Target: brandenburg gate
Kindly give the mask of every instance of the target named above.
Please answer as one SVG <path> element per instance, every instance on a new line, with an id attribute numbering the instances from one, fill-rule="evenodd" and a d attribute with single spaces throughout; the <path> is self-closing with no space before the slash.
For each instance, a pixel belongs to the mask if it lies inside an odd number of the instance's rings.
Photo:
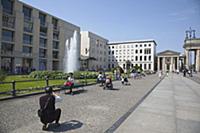
<path id="1" fill-rule="evenodd" d="M 195 35 L 195 30 L 191 30 L 191 27 L 189 31 L 186 31 L 186 37 L 185 39 L 183 48 L 185 49 L 185 57 L 186 55 L 185 62 L 185 67 L 188 69 L 192 69 L 198 72 L 200 72 L 200 38 L 196 38 Z M 192 53 L 190 52 L 194 52 L 194 58 L 192 58 Z M 192 64 L 193 62 L 194 64 L 194 65 Z M 192 34 L 193 32 L 193 36 Z"/>

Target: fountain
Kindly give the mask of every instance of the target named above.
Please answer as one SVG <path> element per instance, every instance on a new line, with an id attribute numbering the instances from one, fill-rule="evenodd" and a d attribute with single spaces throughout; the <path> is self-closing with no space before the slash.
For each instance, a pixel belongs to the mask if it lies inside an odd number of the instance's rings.
<path id="1" fill-rule="evenodd" d="M 65 74 L 66 73 L 73 72 L 79 70 L 79 66 L 80 66 L 79 62 L 80 52 L 80 39 L 77 31 L 75 30 L 73 34 L 73 37 L 69 38 L 71 39 L 66 39 L 65 46 L 65 53 L 63 61 L 63 66 Z"/>

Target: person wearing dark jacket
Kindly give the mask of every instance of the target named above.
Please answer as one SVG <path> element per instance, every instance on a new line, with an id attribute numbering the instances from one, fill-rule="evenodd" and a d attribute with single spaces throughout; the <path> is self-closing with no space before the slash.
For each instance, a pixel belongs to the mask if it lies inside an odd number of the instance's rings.
<path id="1" fill-rule="evenodd" d="M 56 95 L 53 91 L 52 87 L 48 87 L 46 88 L 45 89 L 46 95 L 40 97 L 39 101 L 40 107 L 40 109 L 44 109 L 44 111 L 42 115 L 40 117 L 41 122 L 44 124 L 42 128 L 43 130 L 47 130 L 48 127 L 47 126 L 48 123 L 53 123 L 51 122 L 55 121 L 56 125 L 57 126 L 61 125 L 59 123 L 60 116 L 61 114 L 61 110 L 60 108 L 56 109 L 55 106 L 55 99 Z"/>

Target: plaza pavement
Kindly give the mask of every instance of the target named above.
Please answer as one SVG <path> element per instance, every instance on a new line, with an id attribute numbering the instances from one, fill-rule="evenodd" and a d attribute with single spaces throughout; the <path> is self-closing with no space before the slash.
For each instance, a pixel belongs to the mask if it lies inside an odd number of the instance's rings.
<path id="1" fill-rule="evenodd" d="M 95 85 L 84 87 L 84 90 L 81 90 L 73 96 L 69 95 L 65 95 L 62 91 L 59 95 L 63 98 L 62 102 L 56 104 L 56 106 L 61 108 L 62 110 L 60 122 L 61 122 L 61 126 L 57 128 L 54 128 L 54 125 L 50 125 L 49 131 L 41 131 L 42 125 L 37 115 L 37 111 L 39 107 L 39 97 L 42 95 L 38 95 L 15 99 L 3 101 L 0 102 L 0 133 L 30 133 L 53 132 L 57 132 L 80 133 L 103 133 L 108 129 L 122 116 L 127 113 L 127 111 L 140 101 L 140 99 L 152 89 L 160 80 L 157 75 L 150 75 L 138 80 L 130 79 L 131 86 L 122 86 L 120 81 L 114 82 L 114 90 L 103 90 L 99 85 Z"/>
<path id="2" fill-rule="evenodd" d="M 120 126 L 115 132 L 118 133 L 200 133 L 200 84 L 189 79 L 185 77 L 181 74 L 177 75 L 178 74 L 169 74 L 169 76 L 164 78 L 162 81 L 152 92 L 137 108 Z M 195 75 L 198 76 L 200 75 Z"/>

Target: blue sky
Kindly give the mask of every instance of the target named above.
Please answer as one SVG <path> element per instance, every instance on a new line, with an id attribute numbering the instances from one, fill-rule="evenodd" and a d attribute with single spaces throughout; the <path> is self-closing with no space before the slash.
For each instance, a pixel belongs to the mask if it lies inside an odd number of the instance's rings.
<path id="1" fill-rule="evenodd" d="M 87 30 L 95 33 L 111 41 L 122 41 L 133 40 L 150 39 L 154 39 L 157 43 L 157 52 L 159 52 L 168 49 L 183 52 L 183 46 L 185 35 L 185 31 L 192 27 L 192 29 L 196 30 L 196 37 L 200 37 L 200 0 L 20 0 L 48 13 L 58 17 L 81 27 L 81 30 Z"/>

